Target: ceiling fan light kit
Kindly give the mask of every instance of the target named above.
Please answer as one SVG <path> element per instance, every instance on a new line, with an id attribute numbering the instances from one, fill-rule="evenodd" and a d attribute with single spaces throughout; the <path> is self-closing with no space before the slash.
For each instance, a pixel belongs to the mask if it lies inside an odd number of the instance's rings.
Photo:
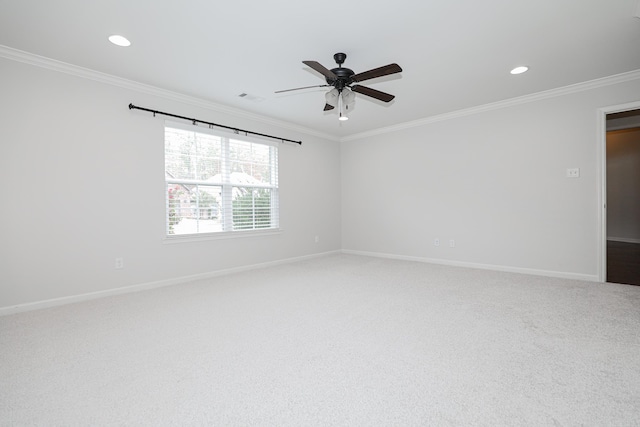
<path id="1" fill-rule="evenodd" d="M 328 111 L 338 107 L 339 120 L 343 121 L 348 119 L 347 112 L 355 106 L 355 92 L 387 103 L 393 100 L 395 96 L 384 92 L 353 83 L 358 83 L 363 81 L 397 73 L 402 72 L 402 68 L 397 64 L 394 63 L 356 74 L 353 70 L 342 66 L 347 56 L 345 53 L 336 53 L 333 58 L 339 66 L 330 70 L 325 67 L 316 61 L 301 61 L 306 65 L 324 76 L 327 84 L 325 85 L 309 86 L 300 88 L 277 91 L 278 93 L 315 87 L 327 87 L 332 86 L 333 88 L 325 94 L 325 104 L 324 111 Z"/>
<path id="2" fill-rule="evenodd" d="M 336 88 L 332 89 L 325 94 L 325 98 L 326 102 L 324 111 L 328 111 L 338 107 L 339 117 L 340 122 L 348 120 L 348 111 L 353 109 L 355 102 L 355 94 L 349 89 L 345 87 L 341 92 Z"/>

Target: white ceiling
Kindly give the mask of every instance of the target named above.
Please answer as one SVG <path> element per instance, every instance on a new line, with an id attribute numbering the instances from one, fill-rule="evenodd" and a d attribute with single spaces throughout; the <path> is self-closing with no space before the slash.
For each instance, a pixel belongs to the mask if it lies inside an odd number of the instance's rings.
<path id="1" fill-rule="evenodd" d="M 5 46 L 266 116 L 339 138 L 441 114 L 630 71 L 640 69 L 640 19 L 635 17 L 639 0 L 394 0 L 352 0 L 341 2 L 312 2 L 300 0 L 169 1 L 165 0 L 0 0 L 0 44 Z M 316 60 L 328 68 L 334 68 L 333 53 L 343 52 L 349 55 L 344 65 L 357 73 L 395 62 L 402 66 L 403 73 L 367 81 L 362 84 L 397 96 L 389 105 L 359 94 L 349 122 L 338 122 L 336 112 L 323 112 L 325 87 L 278 94 L 273 91 L 325 83 L 319 74 L 302 64 L 302 60 Z M 110 34 L 122 34 L 133 42 L 127 49 L 114 46 L 106 39 Z M 513 66 L 530 65 L 530 72 L 517 76 L 508 74 Z M 265 99 L 259 103 L 239 97 L 242 92 Z"/>

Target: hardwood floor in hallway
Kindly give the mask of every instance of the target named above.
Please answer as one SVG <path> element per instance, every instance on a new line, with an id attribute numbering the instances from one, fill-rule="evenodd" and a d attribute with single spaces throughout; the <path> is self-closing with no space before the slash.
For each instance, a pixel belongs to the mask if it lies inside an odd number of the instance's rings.
<path id="1" fill-rule="evenodd" d="M 607 241 L 607 282 L 636 285 L 640 285 L 640 244 L 611 241 Z"/>

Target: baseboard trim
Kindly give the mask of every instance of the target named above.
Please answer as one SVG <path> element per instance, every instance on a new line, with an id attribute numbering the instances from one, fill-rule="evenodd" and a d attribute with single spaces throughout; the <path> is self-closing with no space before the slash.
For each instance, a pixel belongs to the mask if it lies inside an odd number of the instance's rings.
<path id="1" fill-rule="evenodd" d="M 611 241 L 625 243 L 629 243 L 640 244 L 640 239 L 629 238 L 619 237 L 607 237 L 607 241 Z"/>
<path id="2" fill-rule="evenodd" d="M 112 296 L 142 291 L 200 280 L 252 270 L 297 262 L 341 253 L 340 250 L 326 252 L 290 258 L 244 266 L 179 277 L 157 281 L 132 285 L 100 291 L 64 297 L 63 297 L 4 307 L 0 307 L 0 316 L 4 316 L 24 312 L 37 310 Z"/>
<path id="3" fill-rule="evenodd" d="M 440 259 L 410 256 L 382 253 L 351 250 L 342 249 L 342 254 L 348 254 L 384 258 L 427 263 L 451 266 L 516 273 L 541 276 L 595 282 L 600 282 L 598 275 L 590 275 L 577 273 L 563 272 L 534 269 L 486 264 Z"/>

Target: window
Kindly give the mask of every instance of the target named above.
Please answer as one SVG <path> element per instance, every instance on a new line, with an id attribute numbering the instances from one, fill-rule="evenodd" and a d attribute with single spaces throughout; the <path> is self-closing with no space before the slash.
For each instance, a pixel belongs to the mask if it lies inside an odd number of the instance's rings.
<path id="1" fill-rule="evenodd" d="M 165 128 L 166 231 L 167 235 L 190 235 L 208 233 L 236 232 L 250 230 L 278 229 L 279 225 L 278 212 L 278 151 L 277 146 L 252 141 L 239 135 L 210 131 L 206 129 L 166 123 Z"/>

